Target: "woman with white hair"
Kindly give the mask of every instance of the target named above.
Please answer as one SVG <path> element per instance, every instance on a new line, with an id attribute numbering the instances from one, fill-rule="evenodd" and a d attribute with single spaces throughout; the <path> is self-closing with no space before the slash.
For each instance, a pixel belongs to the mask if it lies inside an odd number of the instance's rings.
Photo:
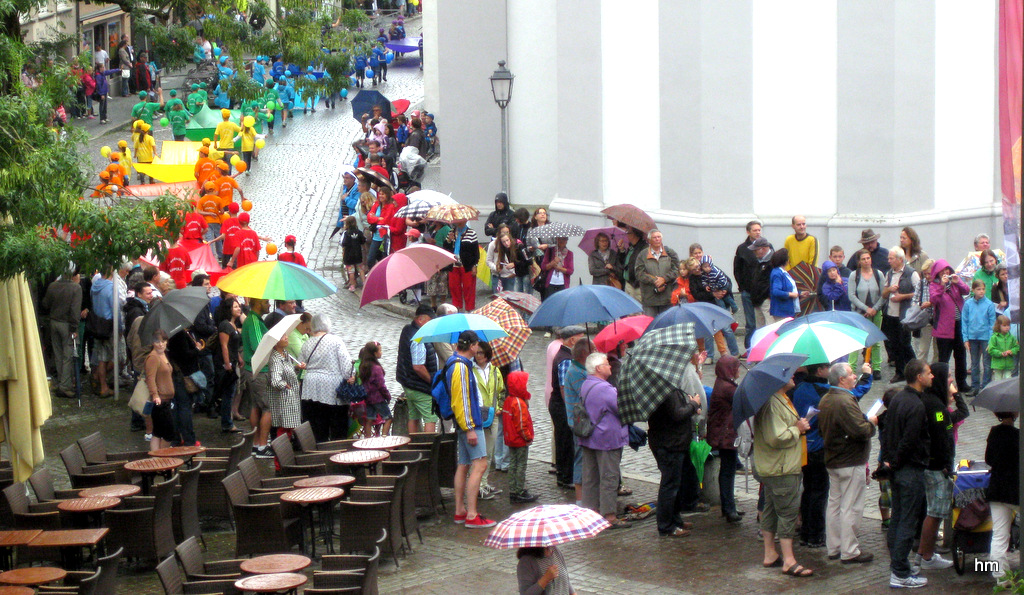
<path id="1" fill-rule="evenodd" d="M 620 474 L 620 465 L 623 447 L 628 443 L 628 429 L 618 418 L 617 389 L 607 381 L 611 374 L 611 367 L 605 354 L 597 352 L 588 356 L 585 363 L 587 375 L 580 390 L 580 398 L 593 425 L 592 435 L 577 439 L 583 453 L 582 472 L 582 489 L 583 505 L 598 512 L 610 522 L 613 529 L 631 526 L 629 522 L 617 519 L 617 499 Z"/>
<path id="2" fill-rule="evenodd" d="M 353 374 L 352 360 L 343 339 L 330 333 L 330 323 L 324 314 L 315 314 L 310 323 L 310 336 L 302 348 L 299 360 L 307 364 L 301 392 L 301 412 L 304 421 L 309 421 L 317 442 L 348 438 L 349 417 L 348 404 L 339 404 L 336 395 L 336 390 L 340 383 L 351 378 Z"/>

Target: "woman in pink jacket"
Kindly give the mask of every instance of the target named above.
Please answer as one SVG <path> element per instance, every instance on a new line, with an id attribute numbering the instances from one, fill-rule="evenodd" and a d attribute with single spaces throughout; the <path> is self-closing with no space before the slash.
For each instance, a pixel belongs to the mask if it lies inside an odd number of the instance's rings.
<path id="1" fill-rule="evenodd" d="M 962 334 L 960 317 L 964 306 L 964 296 L 970 293 L 970 289 L 954 272 L 953 268 L 943 259 L 939 259 L 933 264 L 930 275 L 931 281 L 929 286 L 930 304 L 933 308 L 933 336 L 936 340 L 938 351 L 938 362 L 948 363 L 951 352 L 954 358 L 956 383 L 960 391 L 966 392 L 972 389 L 967 383 L 966 351 Z"/>

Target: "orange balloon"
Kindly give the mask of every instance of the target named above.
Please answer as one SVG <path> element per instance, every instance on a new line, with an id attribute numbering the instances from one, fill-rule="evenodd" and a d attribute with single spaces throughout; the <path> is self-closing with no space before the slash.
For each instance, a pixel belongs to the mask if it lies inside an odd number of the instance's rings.
<path id="1" fill-rule="evenodd" d="M 220 220 L 223 224 L 223 222 L 230 218 L 230 214 L 226 212 L 220 214 Z"/>
<path id="2" fill-rule="evenodd" d="M 246 199 L 242 201 L 241 205 L 243 210 L 247 212 L 251 210 L 253 205 L 251 201 L 247 199 Z"/>
<path id="3" fill-rule="evenodd" d="M 276 244 L 272 243 L 268 243 L 266 247 L 266 252 L 268 255 L 272 255 L 276 253 L 277 252 L 277 248 Z"/>
<path id="4" fill-rule="evenodd" d="M 245 162 L 243 161 L 236 164 L 235 168 L 238 172 L 243 173 L 247 170 L 247 166 Z"/>

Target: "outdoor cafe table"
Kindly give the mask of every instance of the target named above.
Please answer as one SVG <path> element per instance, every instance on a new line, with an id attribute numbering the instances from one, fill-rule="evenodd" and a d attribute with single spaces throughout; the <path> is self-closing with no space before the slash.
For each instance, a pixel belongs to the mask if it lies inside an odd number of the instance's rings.
<path id="1" fill-rule="evenodd" d="M 148 495 L 150 485 L 154 476 L 159 475 L 169 477 L 172 471 L 185 464 L 181 458 L 169 457 L 163 458 L 157 457 L 131 461 L 124 465 L 125 469 L 140 474 L 142 479 L 142 491 L 143 495 Z"/>
<path id="2" fill-rule="evenodd" d="M 19 586 L 0 586 L 0 595 L 33 595 L 34 591 L 32 588 Z"/>
<path id="3" fill-rule="evenodd" d="M 137 495 L 141 492 L 141 488 L 137 485 L 131 484 L 111 484 L 113 485 L 100 486 L 81 490 L 78 494 L 80 498 L 104 497 L 123 498 L 129 497 Z"/>
<path id="4" fill-rule="evenodd" d="M 342 466 L 352 468 L 356 474 L 357 478 L 361 477 L 365 479 L 367 469 L 373 470 L 378 463 L 390 457 L 390 452 L 379 450 L 353 450 L 335 454 L 330 457 L 330 461 Z"/>
<path id="5" fill-rule="evenodd" d="M 185 461 L 187 466 L 191 469 L 193 457 L 206 452 L 206 447 L 198 446 L 179 446 L 153 450 L 148 453 L 151 457 L 164 458 L 179 458 Z"/>
<path id="6" fill-rule="evenodd" d="M 27 530 L 18 530 L 0 531 L 0 567 L 3 570 L 9 570 L 13 568 L 14 564 L 14 549 L 18 546 L 26 546 L 34 538 L 40 534 L 43 530 L 35 529 L 29 529 Z"/>
<path id="7" fill-rule="evenodd" d="M 35 586 L 47 584 L 61 580 L 67 575 L 66 571 L 62 569 L 53 567 L 26 567 L 12 570 L 0 573 L 0 583 L 9 585 L 22 586 Z"/>
<path id="8" fill-rule="evenodd" d="M 317 539 L 313 510 L 318 508 L 319 526 L 319 537 L 323 539 L 329 553 L 334 554 L 333 537 L 333 503 L 344 495 L 344 489 L 332 487 L 315 487 L 313 488 L 303 488 L 283 493 L 280 497 L 281 501 L 299 505 L 307 509 L 311 541 L 311 554 L 315 559 L 316 555 L 315 547 Z"/>
<path id="9" fill-rule="evenodd" d="M 274 574 L 267 574 L 253 575 L 236 580 L 235 586 L 240 592 L 261 593 L 297 593 L 297 588 L 305 584 L 308 580 L 305 575 L 294 573 L 276 573 Z"/>
<path id="10" fill-rule="evenodd" d="M 399 436 L 385 436 L 368 438 L 357 441 L 352 445 L 355 449 L 366 450 L 390 450 L 404 446 L 410 443 L 412 439 L 407 436 Z"/>
<path id="11" fill-rule="evenodd" d="M 102 525 L 101 513 L 104 511 L 121 505 L 121 499 L 116 497 L 98 496 L 64 500 L 60 501 L 57 506 L 59 510 L 75 516 L 75 525 L 82 527 L 98 527 Z"/>
<path id="12" fill-rule="evenodd" d="M 250 574 L 267 574 L 292 573 L 300 571 L 306 568 L 311 564 L 312 560 L 308 557 L 296 554 L 273 554 L 271 555 L 264 555 L 245 560 L 241 563 L 240 567 L 243 572 Z"/>
<path id="13" fill-rule="evenodd" d="M 63 564 L 69 569 L 76 570 L 81 567 L 81 548 L 90 548 L 90 556 L 95 559 L 97 550 L 101 549 L 101 542 L 109 532 L 109 528 L 98 528 L 67 530 L 44 531 L 29 542 L 28 547 L 60 547 Z"/>
<path id="14" fill-rule="evenodd" d="M 296 480 L 293 485 L 296 489 L 304 488 L 327 487 L 341 488 L 352 484 L 356 482 L 356 478 L 348 475 L 325 475 L 321 476 L 314 476 Z"/>

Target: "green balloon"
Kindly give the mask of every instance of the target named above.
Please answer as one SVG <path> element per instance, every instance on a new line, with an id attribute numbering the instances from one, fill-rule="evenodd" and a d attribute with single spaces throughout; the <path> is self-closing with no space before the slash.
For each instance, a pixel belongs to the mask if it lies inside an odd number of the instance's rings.
<path id="1" fill-rule="evenodd" d="M 267 114 L 266 118 L 268 122 L 273 122 L 274 118 L 273 112 L 269 114 Z"/>
<path id="2" fill-rule="evenodd" d="M 280 110 L 284 110 L 285 108 L 284 104 L 282 102 L 278 102 L 277 105 L 277 109 Z"/>
<path id="3" fill-rule="evenodd" d="M 162 117 L 160 120 L 160 125 L 166 128 L 169 124 L 169 119 L 166 117 Z"/>
<path id="4" fill-rule="evenodd" d="M 274 110 L 276 107 L 276 103 L 272 101 L 271 101 L 266 104 L 266 109 L 270 110 Z"/>

